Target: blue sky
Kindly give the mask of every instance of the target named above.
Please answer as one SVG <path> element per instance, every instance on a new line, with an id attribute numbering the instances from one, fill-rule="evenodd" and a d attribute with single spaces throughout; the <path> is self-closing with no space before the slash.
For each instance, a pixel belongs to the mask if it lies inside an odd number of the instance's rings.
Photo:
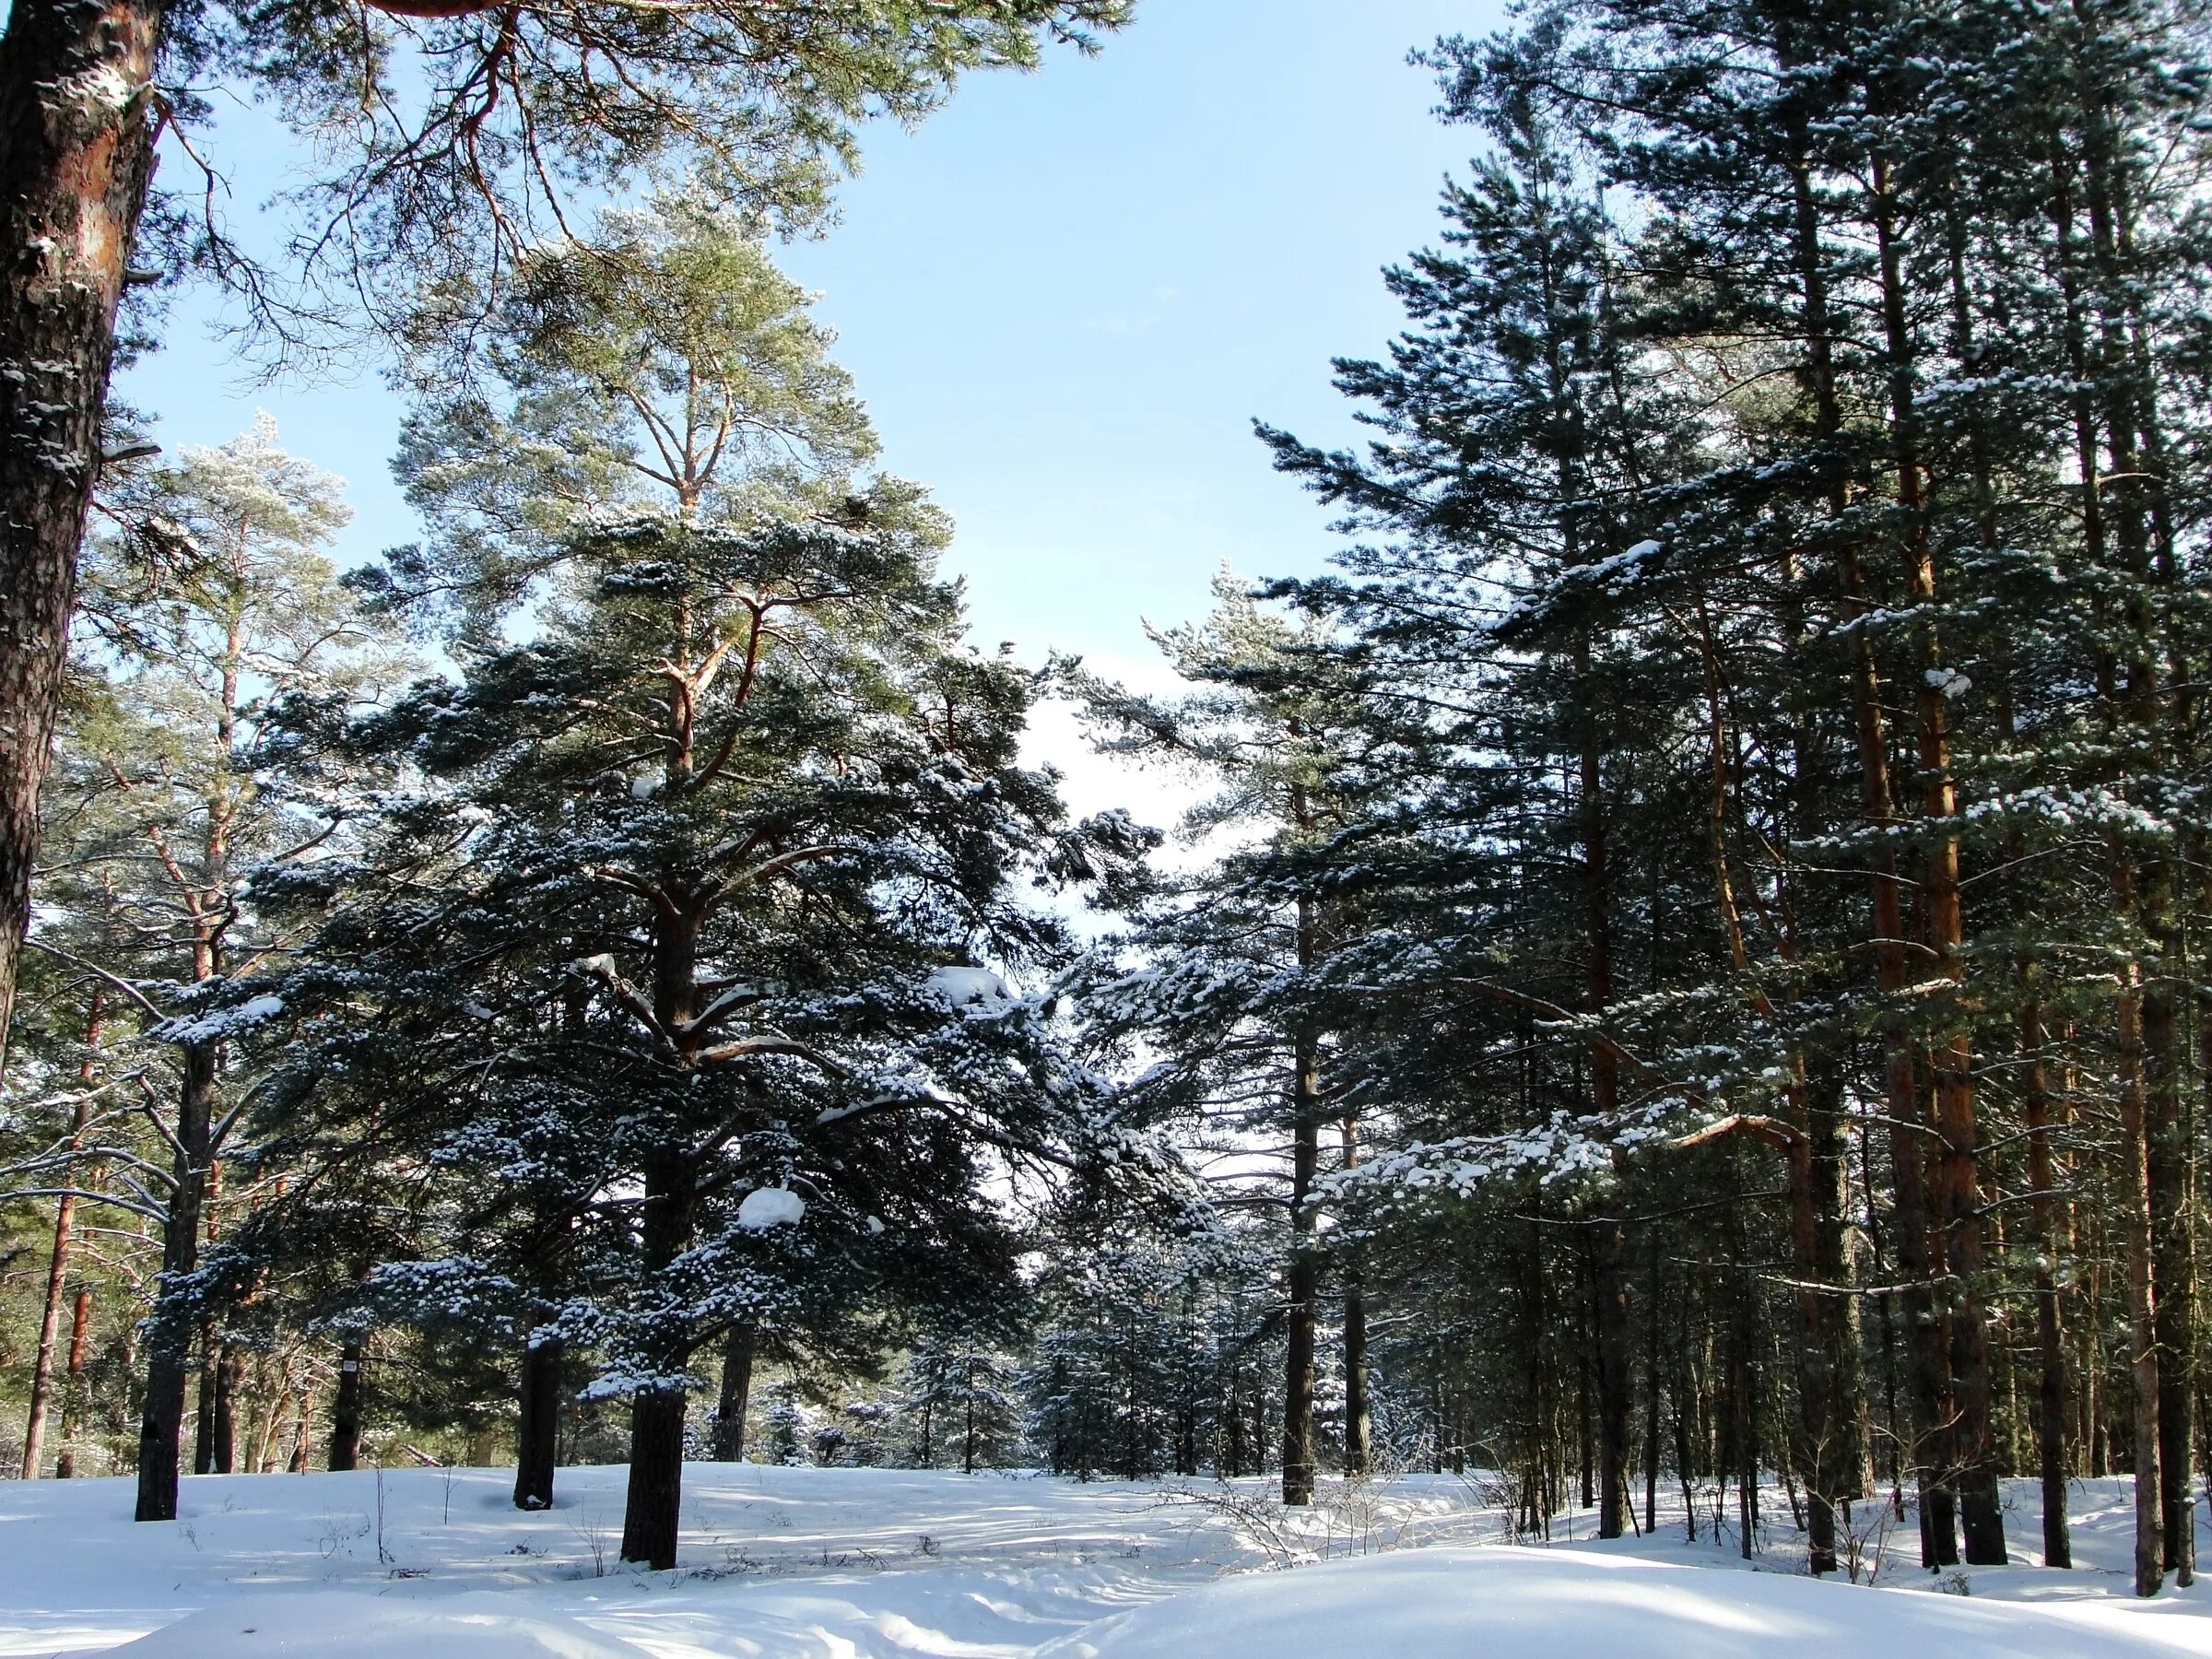
<path id="1" fill-rule="evenodd" d="M 1249 426 L 1253 416 L 1332 442 L 1353 436 L 1347 407 L 1328 385 L 1331 356 L 1377 354 L 1399 323 L 1379 269 L 1432 238 L 1439 185 L 1469 154 L 1475 135 L 1434 121 L 1432 83 L 1405 54 L 1441 32 L 1487 32 L 1501 17 L 1494 0 L 1148 0 L 1096 59 L 1058 53 L 1038 76 L 977 76 L 915 132 L 885 126 L 866 135 L 865 173 L 843 187 L 841 222 L 823 239 L 784 249 L 786 267 L 812 288 L 883 434 L 887 466 L 929 486 L 959 524 L 951 564 L 966 575 L 978 641 L 1013 640 L 1029 661 L 1059 648 L 1132 670 L 1147 656 L 1140 618 L 1173 623 L 1204 611 L 1211 572 L 1224 559 L 1246 574 L 1317 569 L 1330 546 L 1323 512 L 1270 467 Z M 358 516 L 338 552 L 347 563 L 415 535 L 386 467 L 400 412 L 369 364 L 337 380 L 260 386 L 207 335 L 183 307 L 166 351 L 132 373 L 120 390 L 158 415 L 169 446 L 222 441 L 265 406 L 278 418 L 287 448 L 346 477 Z"/>

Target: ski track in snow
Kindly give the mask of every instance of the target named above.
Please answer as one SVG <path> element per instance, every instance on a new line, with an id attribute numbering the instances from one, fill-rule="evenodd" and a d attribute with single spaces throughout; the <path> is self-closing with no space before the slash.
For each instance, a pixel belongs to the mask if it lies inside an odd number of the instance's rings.
<path id="1" fill-rule="evenodd" d="M 377 1659 L 1418 1659 L 1614 1651 L 1710 1658 L 1809 1645 L 2060 1659 L 2146 1659 L 2212 1653 L 2212 1593 L 2171 1591 L 2147 1606 L 2126 1596 L 2131 1497 L 2124 1478 L 2074 1484 L 2076 1571 L 2042 1570 L 2034 1483 L 2006 1485 L 2013 1566 L 1964 1570 L 1968 1597 L 1931 1596 L 1909 1526 L 1889 1532 L 1881 1591 L 1809 1583 L 1782 1491 L 1764 1494 L 1772 1532 L 1746 1564 L 1732 1535 L 1686 1543 L 1677 1497 L 1651 1538 L 1594 1544 L 1586 1511 L 1556 1523 L 1549 1548 L 1503 1549 L 1506 1524 L 1472 1481 L 1408 1475 L 1312 1524 L 1287 1550 L 1309 1559 L 1394 1548 L 1286 1575 L 1253 1576 L 1287 1552 L 1240 1534 L 1221 1509 L 1171 1495 L 1175 1484 L 1218 1494 L 1213 1483 L 1074 1482 L 1038 1476 L 695 1464 L 686 1468 L 682 1568 L 651 1575 L 618 1566 L 623 1469 L 563 1468 L 554 1511 L 514 1512 L 509 1470 L 394 1470 L 377 1473 L 187 1477 L 178 1523 L 132 1524 L 130 1481 L 0 1482 L 0 1656 L 125 1651 L 153 1659 L 297 1653 Z"/>

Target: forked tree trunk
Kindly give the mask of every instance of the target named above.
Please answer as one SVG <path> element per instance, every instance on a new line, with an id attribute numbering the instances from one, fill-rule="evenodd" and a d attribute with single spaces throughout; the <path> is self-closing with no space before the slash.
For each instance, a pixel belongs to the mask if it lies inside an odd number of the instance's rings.
<path id="1" fill-rule="evenodd" d="M 160 0 L 15 0 L 0 46 L 0 1062 L 14 994 L 18 954 L 29 917 L 30 882 L 38 841 L 38 796 L 57 712 L 77 553 L 97 475 L 117 309 L 153 167 L 151 84 L 166 8 Z"/>

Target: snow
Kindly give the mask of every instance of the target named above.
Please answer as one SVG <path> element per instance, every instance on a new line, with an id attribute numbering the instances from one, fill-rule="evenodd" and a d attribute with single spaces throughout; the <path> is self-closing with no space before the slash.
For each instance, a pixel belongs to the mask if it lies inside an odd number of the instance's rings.
<path id="1" fill-rule="evenodd" d="M 1586 1511 L 1556 1522 L 1550 1547 L 1515 1547 L 1491 1482 L 1421 1474 L 1349 1490 L 1334 1481 L 1288 1539 L 1245 1520 L 1268 1483 L 1072 1481 L 1037 1476 L 693 1463 L 686 1466 L 680 1569 L 650 1574 L 617 1563 L 625 1472 L 619 1465 L 562 1468 L 550 1512 L 513 1511 L 511 1469 L 428 1469 L 185 1477 L 178 1523 L 134 1524 L 128 1480 L 0 1481 L 0 1656 L 121 1653 L 167 1659 L 306 1653 L 353 1659 L 1274 1659 L 1371 1653 L 1378 1659 L 1512 1659 L 1585 1652 L 1665 1659 L 1778 1659 L 1798 1651 L 2051 1659 L 2212 1659 L 2212 1592 L 2169 1592 L 2147 1605 L 2126 1595 L 2131 1496 L 2124 1478 L 2075 1483 L 2077 1571 L 2041 1569 L 2033 1482 L 2006 1485 L 2014 1565 L 1931 1579 L 1905 1559 L 1914 1533 L 1861 1504 L 1861 1532 L 1889 1549 L 1878 1589 L 1807 1580 L 1782 1491 L 1764 1494 L 1771 1532 L 1754 1563 L 1740 1561 L 1733 1535 L 1712 1535 L 1710 1493 L 1698 1542 L 1686 1542 L 1678 1505 L 1653 1536 L 1593 1545 Z"/>
<path id="2" fill-rule="evenodd" d="M 521 1612 L 509 1598 L 488 1593 L 453 1597 L 430 1605 L 350 1593 L 335 1593 L 275 1603 L 239 1600 L 204 1610 L 114 1651 L 146 1659 L 234 1659 L 241 1654 L 313 1654 L 333 1659 L 378 1659 L 399 1653 L 409 1659 L 637 1659 L 641 1650 L 630 1642 L 601 1635 L 564 1614 Z"/>
<path id="3" fill-rule="evenodd" d="M 956 1006 L 983 1002 L 1009 1000 L 1011 994 L 1004 980 L 997 974 L 986 969 L 968 966 L 945 966 L 933 970 L 924 982 L 924 988 Z"/>
<path id="4" fill-rule="evenodd" d="M 2113 1654 L 2206 1651 L 2188 1639 L 2171 1647 L 2143 1620 L 2053 1618 L 2047 1608 L 1930 1594 L 1905 1594 L 1793 1577 L 1729 1573 L 1583 1552 L 1507 1547 L 1413 1551 L 1327 1564 L 1288 1575 L 1246 1576 L 1123 1616 L 1042 1652 L 1052 1659 L 1158 1659 L 1170 1654 L 1218 1659 L 1284 1659 L 1285 1655 L 1386 1652 L 1390 1659 L 1551 1659 L 1563 1654 L 1662 1654 L 1707 1659 L 1770 1659 L 1777 1653 L 1941 1653 L 1947 1659 L 2110 1659 Z M 2173 1634 L 2200 1639 L 2212 1633 L 2207 1621 L 2194 1618 Z"/>
<path id="5" fill-rule="evenodd" d="M 226 1041 L 282 1015 L 284 1008 L 283 1001 L 274 994 L 258 994 L 237 1006 L 167 1021 L 157 1029 L 156 1034 L 164 1040 L 180 1043 Z"/>
<path id="6" fill-rule="evenodd" d="M 767 1230 L 780 1226 L 795 1225 L 803 1218 L 806 1206 L 804 1201 L 797 1194 L 784 1188 L 762 1187 L 748 1193 L 740 1204 L 737 1218 L 738 1227 L 750 1230 Z"/>

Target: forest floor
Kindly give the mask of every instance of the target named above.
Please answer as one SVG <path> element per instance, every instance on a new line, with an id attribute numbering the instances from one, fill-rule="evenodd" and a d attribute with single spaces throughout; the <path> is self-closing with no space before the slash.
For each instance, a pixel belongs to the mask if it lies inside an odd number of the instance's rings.
<path id="1" fill-rule="evenodd" d="M 688 1465 L 682 1564 L 675 1573 L 643 1574 L 618 1565 L 623 1469 L 564 1468 L 555 1510 L 524 1515 L 509 1505 L 512 1471 L 421 1469 L 187 1478 L 179 1522 L 134 1525 L 129 1481 L 0 1482 L 0 1656 L 123 1651 L 149 1659 L 306 1653 L 353 1659 L 1507 1659 L 1592 1652 L 1732 1659 L 1821 1642 L 1874 1653 L 1942 1650 L 1948 1659 L 2150 1659 L 2212 1653 L 2212 1585 L 2138 1604 L 2126 1595 L 2131 1495 L 2124 1478 L 2075 1484 L 2075 1571 L 2042 1568 L 2034 1483 L 2007 1486 L 2013 1566 L 1933 1576 L 1916 1568 L 1916 1538 L 1864 1505 L 1861 1577 L 1876 1568 L 1877 1588 L 1810 1581 L 1782 1490 L 1762 1494 L 1768 1522 L 1750 1562 L 1732 1527 L 1713 1535 L 1708 1494 L 1695 1543 L 1688 1541 L 1681 1494 L 1665 1497 L 1653 1535 L 1596 1544 L 1587 1511 L 1555 1521 L 1551 1544 L 1517 1539 L 1484 1482 L 1416 1474 L 1355 1489 L 1331 1485 L 1315 1512 L 1284 1512 L 1259 1482 L 1081 1483 L 1040 1476 Z"/>

